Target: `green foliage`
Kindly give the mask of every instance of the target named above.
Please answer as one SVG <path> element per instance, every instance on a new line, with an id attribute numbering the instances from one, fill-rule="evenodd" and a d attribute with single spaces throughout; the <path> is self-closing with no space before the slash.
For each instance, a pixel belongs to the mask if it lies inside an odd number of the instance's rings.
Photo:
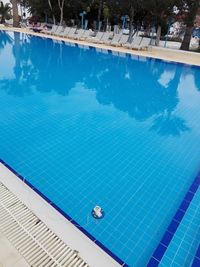
<path id="1" fill-rule="evenodd" d="M 5 19 L 10 19 L 11 17 L 10 13 L 11 9 L 10 4 L 6 3 L 5 5 L 3 2 L 0 2 L 0 14 L 1 20 L 0 18 L 0 23 L 5 23 Z"/>
<path id="2" fill-rule="evenodd" d="M 184 18 L 186 24 L 190 24 L 193 25 L 195 15 L 200 4 L 200 0 L 64 0 L 64 7 L 63 14 L 64 20 L 68 25 L 71 19 L 74 19 L 76 24 L 80 24 L 80 18 L 79 14 L 83 11 L 87 12 L 86 16 L 91 26 L 94 21 L 102 20 L 104 24 L 121 24 L 121 17 L 128 14 L 129 20 L 129 26 L 134 25 L 135 27 L 138 25 L 143 25 L 146 29 L 152 25 L 163 27 L 161 28 L 164 35 L 167 30 L 167 25 L 169 21 L 176 17 L 176 14 L 173 12 L 174 6 L 178 7 L 179 11 L 186 14 Z M 46 13 L 51 23 L 53 16 L 58 23 L 61 15 L 58 2 L 60 0 L 19 0 L 27 6 L 32 14 L 37 16 L 39 19 L 44 21 L 45 15 Z"/>

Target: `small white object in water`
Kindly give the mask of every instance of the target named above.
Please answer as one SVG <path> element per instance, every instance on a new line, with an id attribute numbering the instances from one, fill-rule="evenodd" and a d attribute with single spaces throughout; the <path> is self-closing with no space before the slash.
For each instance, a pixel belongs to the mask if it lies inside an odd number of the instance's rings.
<path id="1" fill-rule="evenodd" d="M 92 211 L 92 216 L 97 219 L 100 219 L 104 217 L 104 213 L 103 209 L 99 206 L 95 206 L 93 210 Z"/>

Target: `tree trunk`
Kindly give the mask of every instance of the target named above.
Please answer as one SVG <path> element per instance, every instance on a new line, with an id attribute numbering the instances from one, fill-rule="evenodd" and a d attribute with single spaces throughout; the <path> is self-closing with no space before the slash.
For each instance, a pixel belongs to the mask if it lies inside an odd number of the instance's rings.
<path id="1" fill-rule="evenodd" d="M 52 14 L 53 23 L 55 26 L 56 22 L 55 15 L 54 15 L 52 6 L 51 1 L 52 0 L 48 0 L 48 4 Z"/>
<path id="2" fill-rule="evenodd" d="M 190 46 L 190 44 L 192 33 L 194 27 L 194 23 L 198 10 L 200 4 L 200 0 L 196 0 L 194 1 L 190 1 L 189 7 L 189 11 L 186 18 L 186 29 L 183 41 L 181 45 L 181 50 L 185 50 L 188 51 Z"/>
<path id="3" fill-rule="evenodd" d="M 131 6 L 130 11 L 130 18 L 129 31 L 129 35 L 128 42 L 131 42 L 132 40 L 134 28 L 133 22 L 134 20 L 134 10 L 133 6 Z"/>
<path id="4" fill-rule="evenodd" d="M 64 4 L 65 0 L 58 0 L 58 4 L 60 11 L 60 25 L 64 24 L 63 23 L 63 14 Z"/>
<path id="5" fill-rule="evenodd" d="M 60 25 L 64 24 L 63 23 L 63 8 L 61 8 L 60 13 Z"/>
<path id="6" fill-rule="evenodd" d="M 161 37 L 161 29 L 162 31 L 161 25 L 158 25 L 156 39 L 156 43 L 155 41 L 156 46 L 159 46 L 160 39 Z"/>
<path id="7" fill-rule="evenodd" d="M 13 27 L 19 27 L 19 20 L 18 9 L 17 0 L 11 0 L 12 7 L 13 11 Z"/>
<path id="8" fill-rule="evenodd" d="M 181 45 L 180 49 L 183 50 L 184 50 L 188 51 L 190 47 L 190 43 L 193 29 L 193 26 L 187 26 L 185 33 L 184 38 Z"/>
<path id="9" fill-rule="evenodd" d="M 54 14 L 52 14 L 53 23 L 55 26 L 56 22 L 56 19 Z"/>
<path id="10" fill-rule="evenodd" d="M 97 26 L 99 31 L 100 29 L 99 30 L 100 27 L 101 16 L 103 4 L 103 0 L 99 0 L 98 16 L 97 21 Z"/>

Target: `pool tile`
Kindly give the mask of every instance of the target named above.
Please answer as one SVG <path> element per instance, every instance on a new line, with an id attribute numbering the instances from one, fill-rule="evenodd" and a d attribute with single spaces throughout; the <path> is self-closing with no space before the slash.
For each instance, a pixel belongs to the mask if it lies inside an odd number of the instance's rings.
<path id="1" fill-rule="evenodd" d="M 159 264 L 159 260 L 158 262 L 155 258 L 151 258 L 149 262 L 146 267 L 157 267 Z"/>
<path id="2" fill-rule="evenodd" d="M 166 246 L 168 246 L 170 242 L 173 237 L 173 234 L 167 231 L 161 241 L 162 244 Z"/>
<path id="3" fill-rule="evenodd" d="M 184 211 L 186 211 L 190 204 L 189 202 L 184 200 L 181 204 L 180 209 Z"/>
<path id="4" fill-rule="evenodd" d="M 173 234 L 174 234 L 174 233 L 178 227 L 179 226 L 179 222 L 178 222 L 174 220 L 173 219 L 169 226 L 167 230 Z"/>
<path id="5" fill-rule="evenodd" d="M 199 267 L 200 265 L 200 259 L 199 258 L 195 258 L 191 266 L 192 267 Z"/>
<path id="6" fill-rule="evenodd" d="M 200 244 L 196 253 L 196 257 L 200 259 Z"/>
<path id="7" fill-rule="evenodd" d="M 163 256 L 165 251 L 166 251 L 167 247 L 161 244 L 160 243 L 153 255 L 153 257 L 159 261 Z"/>
<path id="8" fill-rule="evenodd" d="M 194 194 L 194 192 L 195 194 L 198 188 L 198 185 L 194 182 L 190 188 L 189 191 Z"/>
<path id="9" fill-rule="evenodd" d="M 174 217 L 174 221 L 175 220 L 179 222 L 181 221 L 185 213 L 185 212 L 179 209 Z"/>

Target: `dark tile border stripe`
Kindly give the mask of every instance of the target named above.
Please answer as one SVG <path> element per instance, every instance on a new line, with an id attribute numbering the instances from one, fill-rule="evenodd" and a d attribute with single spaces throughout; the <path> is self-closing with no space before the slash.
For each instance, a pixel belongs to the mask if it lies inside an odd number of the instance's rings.
<path id="1" fill-rule="evenodd" d="M 200 172 L 199 172 L 189 189 L 185 196 L 172 220 L 162 238 L 154 252 L 149 261 L 147 265 L 147 267 L 157 267 L 162 259 L 171 241 L 175 234 L 177 229 L 181 222 L 191 202 L 200 185 Z M 197 251 L 197 255 L 199 255 L 200 253 L 200 247 L 199 245 L 199 250 Z M 195 255 L 195 259 L 197 259 L 200 263 L 200 259 L 198 259 Z M 198 265 L 192 265 L 192 267 L 196 267 Z M 200 266 L 200 264 L 199 263 L 198 267 Z"/>
<path id="2" fill-rule="evenodd" d="M 46 201 L 60 213 L 77 228 L 83 233 L 91 240 L 97 245 L 110 256 L 117 262 L 122 266 L 127 267 L 129 267 L 129 265 L 128 265 L 111 251 L 106 247 L 92 235 L 74 220 L 65 212 L 61 209 L 54 203 L 41 192 L 36 188 L 21 175 L 18 173 L 10 166 L 4 161 L 1 159 L 0 158 L 0 163 L 1 163 L 13 173 L 28 186 L 44 199 Z"/>
<path id="3" fill-rule="evenodd" d="M 199 246 L 196 252 L 196 254 L 191 266 L 192 267 L 199 267 L 200 265 L 200 243 Z"/>

